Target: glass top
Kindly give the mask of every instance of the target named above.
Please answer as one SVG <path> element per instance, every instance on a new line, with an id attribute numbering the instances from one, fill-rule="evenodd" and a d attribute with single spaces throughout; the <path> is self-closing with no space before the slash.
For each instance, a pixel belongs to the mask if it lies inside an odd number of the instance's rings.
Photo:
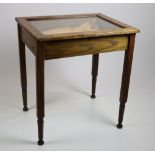
<path id="1" fill-rule="evenodd" d="M 103 30 L 107 30 L 116 29 L 120 28 L 120 27 L 109 22 L 105 20 L 98 17 L 80 17 L 82 18 L 78 18 L 60 19 L 56 19 L 44 20 L 30 21 L 30 23 L 44 35 L 50 35 L 63 34 L 70 33 L 87 32 L 95 32 Z"/>

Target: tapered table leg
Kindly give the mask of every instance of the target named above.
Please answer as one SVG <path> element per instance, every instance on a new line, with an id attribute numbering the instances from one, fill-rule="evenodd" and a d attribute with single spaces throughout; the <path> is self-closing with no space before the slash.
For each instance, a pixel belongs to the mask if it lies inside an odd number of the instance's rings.
<path id="1" fill-rule="evenodd" d="M 27 82 L 26 67 L 26 62 L 25 49 L 25 45 L 22 40 L 21 35 L 21 29 L 19 25 L 18 26 L 18 37 L 19 47 L 19 51 L 20 67 L 21 83 L 22 90 L 23 106 L 23 111 L 28 111 L 27 102 Z"/>
<path id="2" fill-rule="evenodd" d="M 38 49 L 36 57 L 36 96 L 37 108 L 38 128 L 38 145 L 42 145 L 44 144 L 43 137 L 43 132 L 44 116 L 44 45 L 45 44 L 41 43 L 38 45 Z"/>
<path id="3" fill-rule="evenodd" d="M 92 91 L 91 98 L 95 98 L 96 96 L 95 97 L 96 84 L 98 72 L 98 66 L 99 58 L 99 54 L 93 54 L 92 59 Z"/>
<path id="4" fill-rule="evenodd" d="M 133 55 L 134 47 L 135 38 L 135 34 L 131 34 L 129 37 L 128 46 L 128 50 L 125 51 L 124 65 L 123 70 L 122 81 L 120 95 L 120 101 L 119 116 L 118 121 L 117 128 L 119 128 L 119 129 L 123 127 L 122 123 L 123 119 L 124 112 L 125 108 L 125 103 L 127 102 L 128 94 L 130 79 L 131 70 L 132 64 Z"/>

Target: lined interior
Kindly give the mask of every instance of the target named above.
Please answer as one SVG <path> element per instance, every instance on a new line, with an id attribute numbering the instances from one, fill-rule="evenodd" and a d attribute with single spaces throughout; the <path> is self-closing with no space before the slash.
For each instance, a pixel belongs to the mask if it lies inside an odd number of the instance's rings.
<path id="1" fill-rule="evenodd" d="M 102 30 L 113 29 L 121 28 L 120 27 L 102 19 L 98 17 L 84 17 L 82 18 L 63 19 L 54 19 L 46 20 L 30 21 L 31 24 L 36 28 L 44 35 L 48 35 L 63 34 L 70 33 L 87 32 L 98 31 Z"/>

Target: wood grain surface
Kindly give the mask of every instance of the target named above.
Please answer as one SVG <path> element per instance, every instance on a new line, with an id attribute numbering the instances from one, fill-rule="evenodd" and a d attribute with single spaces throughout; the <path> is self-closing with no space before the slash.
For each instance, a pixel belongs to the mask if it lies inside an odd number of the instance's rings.
<path id="1" fill-rule="evenodd" d="M 100 53 L 101 52 L 106 52 L 122 50 L 126 50 L 128 45 L 128 39 L 127 35 L 123 36 L 113 36 L 101 38 L 83 39 L 77 39 L 64 41 L 50 42 L 45 43 L 45 59 L 50 59 L 67 57 L 83 55 Z"/>

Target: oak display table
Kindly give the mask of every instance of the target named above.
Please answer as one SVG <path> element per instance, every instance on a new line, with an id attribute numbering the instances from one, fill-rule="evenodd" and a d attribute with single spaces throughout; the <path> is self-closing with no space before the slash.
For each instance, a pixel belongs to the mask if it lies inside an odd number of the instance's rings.
<path id="1" fill-rule="evenodd" d="M 38 126 L 38 145 L 44 145 L 43 136 L 44 110 L 44 64 L 45 60 L 75 56 L 79 56 L 91 54 L 92 56 L 92 91 L 91 98 L 95 98 L 96 80 L 98 72 L 99 53 L 109 52 L 121 50 L 125 50 L 124 66 L 123 70 L 122 81 L 120 96 L 120 105 L 118 123 L 117 128 L 122 128 L 123 114 L 124 114 L 125 104 L 127 102 L 129 85 L 133 54 L 134 48 L 135 36 L 138 31 L 138 29 L 118 21 L 99 13 L 95 14 L 89 14 L 67 15 L 49 16 L 27 17 L 17 17 L 16 19 L 18 27 L 19 50 L 20 60 L 20 65 L 21 81 L 24 111 L 28 111 L 27 102 L 27 82 L 26 67 L 25 48 L 25 44 L 31 50 L 34 55 L 36 59 L 36 94 Z"/>

